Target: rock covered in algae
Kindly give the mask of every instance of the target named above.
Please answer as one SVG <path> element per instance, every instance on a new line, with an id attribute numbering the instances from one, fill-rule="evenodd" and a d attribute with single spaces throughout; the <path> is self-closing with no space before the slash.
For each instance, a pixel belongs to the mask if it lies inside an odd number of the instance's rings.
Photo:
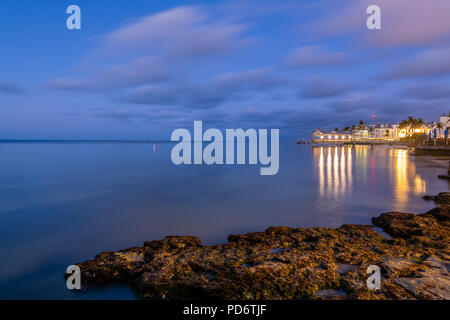
<path id="1" fill-rule="evenodd" d="M 229 235 L 228 243 L 204 247 L 196 236 L 170 236 L 158 241 L 146 241 L 142 247 L 135 247 L 113 252 L 102 252 L 93 259 L 79 264 L 84 285 L 90 287 L 120 282 L 130 284 L 143 298 L 156 299 L 212 298 L 223 299 L 450 299 L 450 253 L 449 249 L 450 227 L 450 207 L 443 206 L 419 215 L 407 213 L 389 212 L 372 219 L 373 224 L 381 228 L 393 238 L 387 240 L 368 225 L 343 225 L 337 229 L 325 228 L 306 228 L 272 227 L 263 232 Z M 366 272 L 369 264 L 381 267 L 381 290 L 369 290 L 366 283 L 368 276 Z"/>

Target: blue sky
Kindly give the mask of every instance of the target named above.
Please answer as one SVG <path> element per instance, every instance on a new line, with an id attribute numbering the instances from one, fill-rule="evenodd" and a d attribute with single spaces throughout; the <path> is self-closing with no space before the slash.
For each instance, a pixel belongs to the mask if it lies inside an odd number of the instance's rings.
<path id="1" fill-rule="evenodd" d="M 280 128 L 281 136 L 287 139 L 308 136 L 314 128 L 340 128 L 362 120 L 369 121 L 372 114 L 376 114 L 377 122 L 395 122 L 412 115 L 431 121 L 450 110 L 450 2 L 443 0 L 426 1 L 422 0 L 275 1 L 102 1 L 98 0 L 54 1 L 5 0 L 0 3 L 0 139 L 17 138 L 86 139 L 168 139 L 172 130 L 182 127 L 191 129 L 194 120 L 203 120 L 204 127 L 231 128 Z M 371 4 L 379 4 L 382 14 L 382 30 L 367 30 L 365 9 Z M 72 4 L 79 5 L 82 13 L 82 30 L 66 30 L 66 7 Z"/>

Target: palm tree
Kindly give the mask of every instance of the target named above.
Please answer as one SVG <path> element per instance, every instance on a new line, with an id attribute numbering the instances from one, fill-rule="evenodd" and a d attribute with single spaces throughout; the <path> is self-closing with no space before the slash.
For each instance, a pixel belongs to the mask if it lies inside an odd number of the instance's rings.
<path id="1" fill-rule="evenodd" d="M 389 129 L 386 129 L 385 131 L 385 135 L 384 135 L 387 139 L 390 135 Z"/>
<path id="2" fill-rule="evenodd" d="M 355 132 L 356 126 L 354 124 L 353 124 L 351 128 L 353 132 L 354 130 Z"/>
<path id="3" fill-rule="evenodd" d="M 343 131 L 349 131 L 349 127 L 347 126 L 343 128 Z"/>
<path id="4" fill-rule="evenodd" d="M 362 130 L 365 125 L 365 122 L 361 120 L 359 121 L 358 130 Z"/>
<path id="5" fill-rule="evenodd" d="M 408 120 L 410 124 L 411 132 L 415 132 L 414 131 L 418 126 L 418 120 L 410 116 L 409 118 L 408 116 Z"/>
<path id="6" fill-rule="evenodd" d="M 407 120 L 402 120 L 399 124 L 399 129 L 406 129 L 408 126 L 409 125 Z"/>
<path id="7" fill-rule="evenodd" d="M 424 120 L 422 118 L 416 119 L 414 117 L 410 116 L 406 119 L 401 121 L 399 125 L 399 128 L 400 130 L 405 129 L 409 137 L 410 136 L 416 131 L 414 130 L 420 128 L 426 124 Z"/>
<path id="8" fill-rule="evenodd" d="M 439 137 L 441 134 L 441 130 L 443 127 L 442 123 L 438 122 L 436 125 L 436 129 L 437 128 L 439 132 Z"/>

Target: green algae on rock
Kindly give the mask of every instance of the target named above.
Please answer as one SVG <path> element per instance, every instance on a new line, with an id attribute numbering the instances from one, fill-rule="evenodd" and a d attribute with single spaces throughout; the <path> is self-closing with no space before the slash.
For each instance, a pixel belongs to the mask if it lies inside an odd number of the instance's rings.
<path id="1" fill-rule="evenodd" d="M 143 298 L 156 299 L 214 298 L 219 299 L 450 299 L 450 253 L 449 249 L 450 229 L 450 207 L 444 206 L 419 215 L 395 212 L 385 213 L 371 220 L 374 225 L 382 228 L 393 239 L 386 239 L 368 225 L 343 225 L 338 228 L 305 228 L 271 227 L 264 231 L 229 236 L 227 244 L 203 246 L 198 238 L 193 236 L 170 236 L 158 241 L 146 241 L 143 247 L 135 247 L 115 252 L 103 252 L 91 260 L 78 264 L 82 272 L 82 280 L 85 286 L 96 286 L 120 282 L 130 284 Z M 369 265 L 378 265 L 382 273 L 381 290 L 369 290 L 366 284 L 367 277 L 366 270 Z"/>

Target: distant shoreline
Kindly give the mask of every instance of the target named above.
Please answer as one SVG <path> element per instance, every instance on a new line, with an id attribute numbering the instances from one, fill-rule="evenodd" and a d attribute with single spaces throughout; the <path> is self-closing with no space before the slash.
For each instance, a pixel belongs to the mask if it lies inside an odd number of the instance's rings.
<path id="1" fill-rule="evenodd" d="M 167 140 L 113 140 L 115 139 L 109 140 L 95 140 L 83 139 L 79 140 L 63 139 L 60 140 L 56 139 L 0 139 L 0 144 L 5 143 L 150 143 L 174 143 L 173 141 Z"/>

